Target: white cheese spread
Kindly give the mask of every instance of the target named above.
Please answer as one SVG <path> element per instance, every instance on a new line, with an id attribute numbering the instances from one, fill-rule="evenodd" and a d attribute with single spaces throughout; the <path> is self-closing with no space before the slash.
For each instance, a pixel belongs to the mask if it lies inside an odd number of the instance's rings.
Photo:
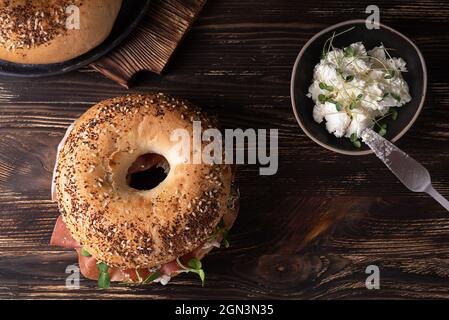
<path id="1" fill-rule="evenodd" d="M 390 53 L 391 49 L 387 49 L 382 45 L 367 51 L 363 43 L 359 42 L 342 49 L 335 48 L 331 46 L 328 52 L 324 52 L 322 59 L 315 67 L 314 72 L 313 82 L 309 89 L 308 97 L 312 98 L 315 103 L 313 111 L 313 117 L 316 122 L 321 123 L 325 120 L 328 132 L 338 137 L 349 137 L 353 139 L 358 139 L 365 128 L 372 128 L 377 124 L 381 130 L 380 120 L 392 115 L 397 115 L 397 111 L 391 108 L 403 106 L 411 100 L 408 86 L 402 76 L 402 72 L 407 72 L 405 60 L 391 57 Z"/>

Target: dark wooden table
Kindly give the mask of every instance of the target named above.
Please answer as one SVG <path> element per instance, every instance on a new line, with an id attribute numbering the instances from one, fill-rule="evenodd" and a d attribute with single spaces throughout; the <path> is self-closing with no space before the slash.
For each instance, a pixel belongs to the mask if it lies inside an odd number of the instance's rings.
<path id="1" fill-rule="evenodd" d="M 165 92 L 186 98 L 220 117 L 224 128 L 280 128 L 280 167 L 277 176 L 260 177 L 256 166 L 241 166 L 237 178 L 242 197 L 240 215 L 231 235 L 231 248 L 216 251 L 203 261 L 207 272 L 207 285 L 202 289 L 195 275 L 184 275 L 173 280 L 170 286 L 163 287 L 158 285 L 134 288 L 115 286 L 107 291 L 98 291 L 95 282 L 82 280 L 80 290 L 71 291 L 65 288 L 65 267 L 76 262 L 75 253 L 48 246 L 53 226 L 58 213 L 56 205 L 50 199 L 50 182 L 56 147 L 68 125 L 93 104 L 103 99 L 127 93 L 124 89 L 93 71 L 83 70 L 58 77 L 35 80 L 0 78 L 0 298 L 147 298 L 325 298 L 449 298 L 449 214 L 427 196 L 409 193 L 374 156 L 352 157 L 335 154 L 316 145 L 301 132 L 291 110 L 289 87 L 292 66 L 301 47 L 314 34 L 328 25 L 352 18 L 364 18 L 366 5 L 363 1 L 247 0 L 210 0 L 200 17 L 163 76 L 142 74 L 132 92 Z M 413 39 L 423 52 L 428 65 L 430 82 L 427 101 L 419 119 L 398 145 L 430 169 L 437 190 L 449 197 L 449 28 L 449 7 L 445 1 L 420 0 L 416 1 L 382 1 L 382 22 L 398 29 Z M 381 290 L 365 289 L 365 268 L 372 264 L 378 265 L 381 273 Z"/>

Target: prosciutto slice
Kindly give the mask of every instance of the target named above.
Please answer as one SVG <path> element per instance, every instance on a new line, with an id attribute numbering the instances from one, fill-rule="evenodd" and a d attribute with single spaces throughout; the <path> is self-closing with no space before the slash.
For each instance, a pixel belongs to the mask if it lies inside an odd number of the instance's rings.
<path id="1" fill-rule="evenodd" d="M 62 216 L 59 216 L 56 222 L 52 235 L 50 242 L 50 245 L 63 247 L 66 248 L 71 248 L 75 249 L 80 247 L 79 243 L 74 239 L 73 238 L 62 219 Z"/>
<path id="2" fill-rule="evenodd" d="M 147 278 L 153 273 L 146 269 L 129 269 L 109 268 L 108 272 L 110 277 L 111 281 L 116 282 L 141 282 Z M 99 276 L 99 271 L 97 265 L 97 260 L 92 257 L 86 257 L 81 254 L 82 248 L 76 248 L 78 255 L 80 270 L 84 277 L 93 280 L 97 280 Z"/>
<path id="3" fill-rule="evenodd" d="M 93 280 L 97 280 L 99 276 L 99 272 L 96 259 L 92 257 L 86 257 L 81 254 L 82 248 L 80 244 L 72 237 L 60 215 L 56 222 L 50 243 L 52 245 L 75 249 L 78 255 L 80 270 L 84 277 Z M 141 282 L 150 276 L 153 272 L 146 268 L 136 269 L 131 269 L 109 268 L 108 272 L 111 280 L 115 282 Z M 159 271 L 164 275 L 169 276 L 169 277 L 183 271 L 176 261 L 172 261 L 172 262 L 162 265 Z M 181 262 L 185 265 L 191 258 L 202 258 L 205 254 L 205 250 L 210 250 L 202 247 L 193 252 L 182 257 Z"/>
<path id="4" fill-rule="evenodd" d="M 99 272 L 96 259 L 92 257 L 86 257 L 81 254 L 82 247 L 72 236 L 60 215 L 56 222 L 50 243 L 51 245 L 74 249 L 77 251 L 81 274 L 87 278 L 93 280 L 97 280 L 99 276 Z M 146 268 L 136 269 L 131 269 L 109 268 L 108 271 L 111 281 L 116 282 L 127 282 L 138 283 L 143 281 L 149 277 L 153 272 Z M 207 241 L 197 249 L 190 253 L 180 258 L 181 264 L 186 265 L 190 259 L 195 258 L 200 260 L 215 247 L 219 247 L 222 240 L 222 234 L 217 234 L 216 239 Z M 161 273 L 162 278 L 169 278 L 184 271 L 175 260 L 161 266 L 159 270 Z M 229 230 L 236 218 L 239 208 L 238 197 L 233 204 L 232 209 L 227 212 L 224 217 L 225 227 Z"/>

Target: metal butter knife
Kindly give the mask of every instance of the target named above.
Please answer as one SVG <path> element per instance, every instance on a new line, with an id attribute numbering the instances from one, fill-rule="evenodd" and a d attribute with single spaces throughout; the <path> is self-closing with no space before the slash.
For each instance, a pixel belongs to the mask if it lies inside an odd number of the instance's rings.
<path id="1" fill-rule="evenodd" d="M 431 183 L 431 178 L 428 170 L 414 159 L 398 148 L 393 144 L 379 135 L 371 129 L 366 129 L 362 131 L 361 136 L 364 142 L 374 151 L 378 158 L 382 160 L 385 164 L 402 183 L 410 190 L 414 192 L 425 192 L 431 196 L 442 205 L 445 209 L 449 211 L 449 201 L 434 189 Z"/>

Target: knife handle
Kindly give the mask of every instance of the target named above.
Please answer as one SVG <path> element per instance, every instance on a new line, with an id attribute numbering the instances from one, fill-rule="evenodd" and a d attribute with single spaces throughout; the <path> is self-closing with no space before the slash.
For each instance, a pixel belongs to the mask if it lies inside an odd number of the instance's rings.
<path id="1" fill-rule="evenodd" d="M 449 211 L 449 201 L 445 198 L 430 185 L 426 190 L 427 193 L 431 196 L 438 202 L 448 211 Z"/>

